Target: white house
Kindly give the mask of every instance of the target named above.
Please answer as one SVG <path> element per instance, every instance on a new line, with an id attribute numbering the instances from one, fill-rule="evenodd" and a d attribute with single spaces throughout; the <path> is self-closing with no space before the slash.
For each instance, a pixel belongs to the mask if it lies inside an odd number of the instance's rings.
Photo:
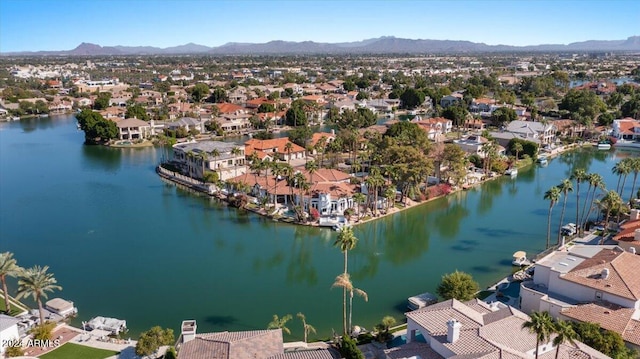
<path id="1" fill-rule="evenodd" d="M 214 171 L 218 173 L 219 179 L 224 180 L 237 176 L 246 172 L 246 165 L 244 146 L 218 141 L 204 141 L 200 142 L 194 142 L 177 144 L 173 146 L 174 159 L 188 176 L 199 179 L 203 177 L 203 171 Z"/>
<path id="2" fill-rule="evenodd" d="M 121 140 L 144 139 L 148 138 L 153 134 L 152 128 L 152 124 L 135 118 L 130 118 L 122 120 L 116 121 L 116 126 L 118 129 L 118 138 Z"/>
<path id="3" fill-rule="evenodd" d="M 484 145 L 489 142 L 487 139 L 481 136 L 477 135 L 472 135 L 465 138 L 453 140 L 453 143 L 460 147 L 464 151 L 468 154 L 475 154 L 483 158 L 484 158 L 486 154 L 484 150 Z M 505 147 L 498 145 L 497 151 L 498 155 L 505 155 Z"/>
<path id="4" fill-rule="evenodd" d="M 618 119 L 614 120 L 613 124 L 613 128 L 612 135 L 618 139 L 631 140 L 637 140 L 640 136 L 640 122 L 632 118 L 626 118 L 622 119 Z"/>
<path id="5" fill-rule="evenodd" d="M 518 136 L 523 139 L 543 144 L 547 144 L 552 143 L 555 139 L 555 134 L 557 130 L 556 126 L 552 123 L 547 123 L 516 120 L 509 123 L 504 131 Z"/>
<path id="6" fill-rule="evenodd" d="M 6 348 L 8 343 L 13 340 L 19 340 L 20 338 L 18 328 L 19 319 L 4 314 L 0 314 L 0 343 L 3 345 L 0 345 L 0 354 L 3 354 Z"/>
<path id="7" fill-rule="evenodd" d="M 629 345 L 640 348 L 640 285 L 640 280 L 637 274 L 640 269 L 640 256 L 623 250 L 618 246 L 574 245 L 566 251 L 556 251 L 536 263 L 533 279 L 521 283 L 520 306 L 523 311 L 529 313 L 533 311 L 548 311 L 553 317 L 568 320 L 596 322 L 606 329 L 618 332 Z"/>
<path id="8" fill-rule="evenodd" d="M 521 326 L 531 319 L 524 313 L 512 307 L 496 302 L 489 304 L 476 299 L 466 302 L 451 299 L 407 313 L 407 344 L 391 349 L 385 350 L 386 358 L 390 359 L 419 357 L 424 358 L 533 358 L 536 354 L 536 335 Z M 564 358 L 572 357 L 589 358 L 608 358 L 607 356 L 577 341 L 575 346 L 568 344 L 561 344 L 559 348 L 559 357 Z M 539 344 L 539 353 L 541 358 L 554 358 L 556 348 L 552 343 L 553 337 Z"/>

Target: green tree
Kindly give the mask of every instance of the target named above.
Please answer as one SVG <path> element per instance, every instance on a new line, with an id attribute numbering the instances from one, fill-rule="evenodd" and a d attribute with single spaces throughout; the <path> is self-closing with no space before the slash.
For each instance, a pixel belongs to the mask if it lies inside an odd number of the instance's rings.
<path id="1" fill-rule="evenodd" d="M 286 323 L 292 319 L 292 315 L 290 314 L 286 314 L 281 318 L 280 319 L 278 315 L 274 314 L 271 322 L 268 324 L 267 329 L 280 329 L 287 334 L 292 335 L 290 330 L 287 326 L 286 328 Z"/>
<path id="2" fill-rule="evenodd" d="M 353 91 L 356 89 L 356 85 L 355 84 L 352 80 L 349 79 L 343 82 L 343 89 L 348 92 Z"/>
<path id="3" fill-rule="evenodd" d="M 601 113 L 606 111 L 606 104 L 594 93 L 587 90 L 579 90 L 571 89 L 564 97 L 559 105 L 559 109 L 569 111 L 572 119 L 576 120 L 582 124 L 591 125 L 596 117 Z"/>
<path id="4" fill-rule="evenodd" d="M 550 204 L 548 214 L 547 238 L 546 244 L 546 248 L 549 248 L 550 244 L 551 228 L 551 216 L 554 205 L 558 202 L 561 195 L 560 189 L 555 186 L 546 191 L 544 195 L 544 199 L 550 201 Z"/>
<path id="5" fill-rule="evenodd" d="M 208 97 L 209 95 L 210 90 L 207 84 L 199 82 L 200 83 L 196 83 L 193 87 L 188 90 L 190 93 L 192 99 L 195 103 L 199 103 L 204 99 Z"/>
<path id="6" fill-rule="evenodd" d="M 470 274 L 456 270 L 455 272 L 443 275 L 441 282 L 438 286 L 436 291 L 439 296 L 446 300 L 451 299 L 456 299 L 460 301 L 467 301 L 474 298 L 479 289 L 478 283 L 474 281 Z"/>
<path id="7" fill-rule="evenodd" d="M 17 261 L 13 257 L 13 253 L 9 252 L 0 253 L 0 280 L 2 287 L 5 304 L 6 313 L 9 314 L 11 308 L 9 299 L 9 295 L 6 282 L 6 277 L 18 277 L 23 269 L 17 265 Z"/>
<path id="8" fill-rule="evenodd" d="M 117 138 L 118 134 L 118 130 L 115 122 L 103 118 L 101 114 L 85 108 L 80 114 L 76 115 L 81 130 L 83 130 L 85 134 L 85 141 L 88 143 L 95 143 L 108 142 L 109 140 Z"/>
<path id="9" fill-rule="evenodd" d="M 356 97 L 356 100 L 360 101 L 365 99 L 369 99 L 369 94 L 367 92 L 363 91 L 359 91 Z"/>
<path id="10" fill-rule="evenodd" d="M 575 346 L 576 342 L 579 338 L 577 334 L 570 323 L 562 320 L 559 320 L 555 323 L 553 331 L 557 336 L 553 339 L 553 345 L 556 346 L 556 352 L 555 359 L 558 359 L 561 345 L 567 342 Z"/>
<path id="11" fill-rule="evenodd" d="M 425 94 L 413 88 L 407 88 L 400 96 L 401 106 L 402 108 L 411 110 L 419 106 L 423 103 L 425 99 Z"/>
<path id="12" fill-rule="evenodd" d="M 468 111 L 465 106 L 460 104 L 458 104 L 451 106 L 446 107 L 448 108 L 443 109 L 441 115 L 445 118 L 451 120 L 454 126 L 460 127 L 464 122 L 468 114 Z"/>
<path id="13" fill-rule="evenodd" d="M 267 103 L 263 103 L 258 107 L 257 112 L 260 113 L 268 113 L 275 112 L 276 110 L 275 106 L 273 104 Z"/>
<path id="14" fill-rule="evenodd" d="M 512 150 L 515 156 L 516 161 L 516 163 L 519 158 L 519 154 L 523 151 L 523 147 L 521 143 L 517 142 L 518 143 L 514 143 Z"/>
<path id="15" fill-rule="evenodd" d="M 38 266 L 35 266 L 21 271 L 18 282 L 17 299 L 29 296 L 31 296 L 38 305 L 40 319 L 40 323 L 45 323 L 44 318 L 44 312 L 42 304 L 42 298 L 47 298 L 47 292 L 52 292 L 56 290 L 62 290 L 62 286 L 56 285 L 57 281 L 52 273 L 47 273 L 49 267 L 47 266 L 42 267 Z"/>
<path id="16" fill-rule="evenodd" d="M 10 346 L 6 348 L 4 353 L 7 358 L 18 357 L 24 356 L 24 351 L 22 347 L 18 346 Z"/>
<path id="17" fill-rule="evenodd" d="M 127 118 L 136 118 L 144 121 L 148 121 L 149 120 L 149 116 L 146 111 L 145 107 L 139 104 L 135 104 L 127 107 L 127 108 L 125 116 Z"/>
<path id="18" fill-rule="evenodd" d="M 537 359 L 539 354 L 539 347 L 541 343 L 547 342 L 550 338 L 554 330 L 553 318 L 549 314 L 548 312 L 534 312 L 530 316 L 530 320 L 522 324 L 522 329 L 528 329 L 531 333 L 536 335 L 536 353 L 535 358 Z"/>
<path id="19" fill-rule="evenodd" d="M 604 196 L 597 203 L 601 210 L 604 211 L 605 216 L 604 220 L 606 229 L 608 227 L 609 220 L 612 213 L 619 213 L 624 205 L 623 201 L 619 194 L 615 191 L 611 190 L 606 192 Z"/>
<path id="20" fill-rule="evenodd" d="M 161 346 L 168 345 L 172 345 L 175 341 L 174 333 L 172 329 L 164 329 L 159 326 L 155 326 L 141 334 L 136 345 L 135 350 L 136 355 L 143 356 L 149 356 L 156 352 Z"/>
<path id="21" fill-rule="evenodd" d="M 348 322 L 347 326 L 350 334 L 353 327 L 352 324 L 353 300 L 355 294 L 361 297 L 366 301 L 368 301 L 368 294 L 364 290 L 354 287 L 352 282 L 348 273 L 344 273 L 337 276 L 332 286 L 342 288 L 349 293 L 349 297 Z"/>
<path id="22" fill-rule="evenodd" d="M 514 121 L 518 119 L 517 113 L 511 108 L 505 107 L 501 107 L 497 109 L 492 113 L 492 121 L 493 125 L 497 126 L 501 126 L 507 123 Z"/>
<path id="23" fill-rule="evenodd" d="M 355 341 L 348 335 L 343 335 L 338 345 L 338 348 L 340 353 L 344 359 L 365 359 L 364 354 L 358 349 Z"/>
<path id="24" fill-rule="evenodd" d="M 308 123 L 306 112 L 304 110 L 304 101 L 300 100 L 296 100 L 292 102 L 291 106 L 285 114 L 285 124 L 289 126 L 295 126 L 293 127 L 302 126 L 306 126 Z"/>
<path id="25" fill-rule="evenodd" d="M 377 330 L 376 338 L 379 342 L 383 343 L 388 341 L 392 339 L 393 337 L 389 331 L 391 327 L 395 325 L 396 321 L 394 317 L 390 316 L 385 316 L 380 323 L 375 326 L 376 332 Z"/>
<path id="26" fill-rule="evenodd" d="M 164 355 L 163 359 L 177 359 L 177 354 L 175 348 L 172 346 L 168 348 Z"/>
<path id="27" fill-rule="evenodd" d="M 303 313 L 299 312 L 298 314 L 297 312 L 297 317 L 301 320 L 303 324 L 304 338 L 304 342 L 307 343 L 308 341 L 308 333 L 312 333 L 316 334 L 317 333 L 315 328 L 311 325 L 307 323 L 305 315 Z"/>
<path id="28" fill-rule="evenodd" d="M 209 102 L 218 103 L 222 103 L 228 101 L 228 97 L 227 92 L 224 88 L 217 86 L 212 92 L 210 97 L 206 100 Z"/>
<path id="29" fill-rule="evenodd" d="M 621 112 L 623 117 L 630 117 L 636 119 L 640 119 L 640 95 L 634 95 L 631 99 L 625 102 L 621 107 Z"/>
<path id="30" fill-rule="evenodd" d="M 101 92 L 94 101 L 93 108 L 96 110 L 103 110 L 109 107 L 109 103 L 112 96 L 113 95 L 109 92 Z"/>
<path id="31" fill-rule="evenodd" d="M 42 340 L 51 340 L 53 331 L 56 326 L 56 322 L 47 321 L 43 323 L 36 326 L 29 330 L 29 334 L 33 335 L 33 339 Z"/>

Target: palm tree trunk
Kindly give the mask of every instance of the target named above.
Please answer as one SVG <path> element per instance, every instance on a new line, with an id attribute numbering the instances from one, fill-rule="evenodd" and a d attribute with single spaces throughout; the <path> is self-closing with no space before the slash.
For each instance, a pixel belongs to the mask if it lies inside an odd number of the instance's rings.
<path id="1" fill-rule="evenodd" d="M 577 227 L 580 228 L 583 226 L 584 218 L 586 207 L 591 190 L 592 184 L 591 186 L 591 182 L 588 187 L 588 190 L 583 202 L 583 205 L 580 218 L 580 222 L 576 222 Z"/>
<path id="2" fill-rule="evenodd" d="M 39 295 L 38 294 L 36 300 L 38 304 L 40 321 L 40 325 L 42 325 L 45 323 L 44 318 L 44 312 L 41 300 Z"/>
<path id="3" fill-rule="evenodd" d="M 1 275 L 3 276 L 0 276 L 0 281 L 2 282 L 2 286 L 5 303 L 6 313 L 9 314 L 10 310 L 10 304 L 8 290 L 6 283 L 6 280 L 5 275 Z"/>
<path id="4" fill-rule="evenodd" d="M 559 351 L 560 345 L 557 345 L 556 350 L 555 359 L 558 359 L 559 357 Z"/>
<path id="5" fill-rule="evenodd" d="M 347 333 L 347 315 L 346 310 L 347 312 L 346 293 L 346 288 L 343 288 L 343 334 L 346 335 Z"/>
<path id="6" fill-rule="evenodd" d="M 349 313 L 348 328 L 349 334 L 351 334 L 352 328 L 352 309 L 353 295 L 353 291 L 350 291 L 349 308 Z"/>
<path id="7" fill-rule="evenodd" d="M 622 177 L 622 176 L 620 173 L 618 176 L 618 180 L 616 188 L 616 192 L 620 193 L 620 185 Z"/>
<path id="8" fill-rule="evenodd" d="M 622 194 L 623 190 L 624 192 L 625 183 L 626 185 L 627 174 L 625 174 L 622 182 L 622 185 L 619 192 L 618 193 Z M 622 198 L 622 195 L 621 196 Z"/>
<path id="9" fill-rule="evenodd" d="M 546 247 L 544 248 L 549 248 L 550 244 L 550 236 L 551 224 L 551 220 L 552 206 L 550 206 L 548 216 L 548 221 L 547 236 Z"/>
<path id="10" fill-rule="evenodd" d="M 634 172 L 634 178 L 633 183 L 629 200 L 629 203 L 631 203 L 633 199 L 633 195 L 635 190 L 636 182 L 638 174 L 638 172 Z"/>
<path id="11" fill-rule="evenodd" d="M 537 338 L 536 343 L 535 358 L 538 359 L 539 349 L 539 338 L 538 340 Z"/>
<path id="12" fill-rule="evenodd" d="M 564 198 L 563 207 L 562 209 L 560 221 L 558 229 L 558 239 L 557 244 L 560 245 L 562 235 L 561 227 L 562 229 L 564 218 L 565 213 L 567 198 L 567 193 L 565 193 Z"/>
<path id="13" fill-rule="evenodd" d="M 579 182 L 577 182 L 577 189 L 576 193 L 577 197 L 576 208 L 576 221 L 575 223 L 577 227 L 579 224 L 579 209 L 580 193 L 580 189 Z"/>

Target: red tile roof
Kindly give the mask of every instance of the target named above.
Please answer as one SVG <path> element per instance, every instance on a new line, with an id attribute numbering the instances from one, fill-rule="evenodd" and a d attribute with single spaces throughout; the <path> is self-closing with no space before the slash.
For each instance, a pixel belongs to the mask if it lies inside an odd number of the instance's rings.
<path id="1" fill-rule="evenodd" d="M 229 103 L 220 103 L 215 105 L 218 107 L 219 112 L 222 114 L 236 113 L 238 111 L 245 110 L 245 108 L 241 106 L 235 104 Z"/>
<path id="2" fill-rule="evenodd" d="M 265 151 L 268 153 L 274 153 L 271 149 L 276 149 L 275 153 L 284 154 L 288 153 L 285 148 L 288 142 L 292 144 L 291 153 L 295 153 L 307 151 L 304 148 L 294 143 L 289 141 L 287 137 L 282 138 L 277 138 L 265 140 L 251 139 L 245 142 L 245 151 L 254 149 L 257 151 Z"/>

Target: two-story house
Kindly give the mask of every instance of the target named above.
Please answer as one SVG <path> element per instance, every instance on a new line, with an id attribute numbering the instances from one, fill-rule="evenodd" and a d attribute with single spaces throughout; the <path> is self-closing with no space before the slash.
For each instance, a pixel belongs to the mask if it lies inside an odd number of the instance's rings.
<path id="1" fill-rule="evenodd" d="M 200 142 L 179 143 L 173 146 L 174 161 L 179 165 L 184 173 L 193 178 L 202 179 L 205 171 L 214 171 L 218 173 L 219 177 L 222 181 L 241 175 L 247 171 L 244 147 L 231 143 L 216 141 L 204 141 Z"/>
<path id="2" fill-rule="evenodd" d="M 640 256 L 616 246 L 580 245 L 573 245 L 566 250 L 553 252 L 536 263 L 532 280 L 521 282 L 520 299 L 520 306 L 523 311 L 529 313 L 533 311 L 547 311 L 554 317 L 566 320 L 594 322 L 604 328 L 619 333 L 630 346 L 640 348 L 640 290 Z"/>

